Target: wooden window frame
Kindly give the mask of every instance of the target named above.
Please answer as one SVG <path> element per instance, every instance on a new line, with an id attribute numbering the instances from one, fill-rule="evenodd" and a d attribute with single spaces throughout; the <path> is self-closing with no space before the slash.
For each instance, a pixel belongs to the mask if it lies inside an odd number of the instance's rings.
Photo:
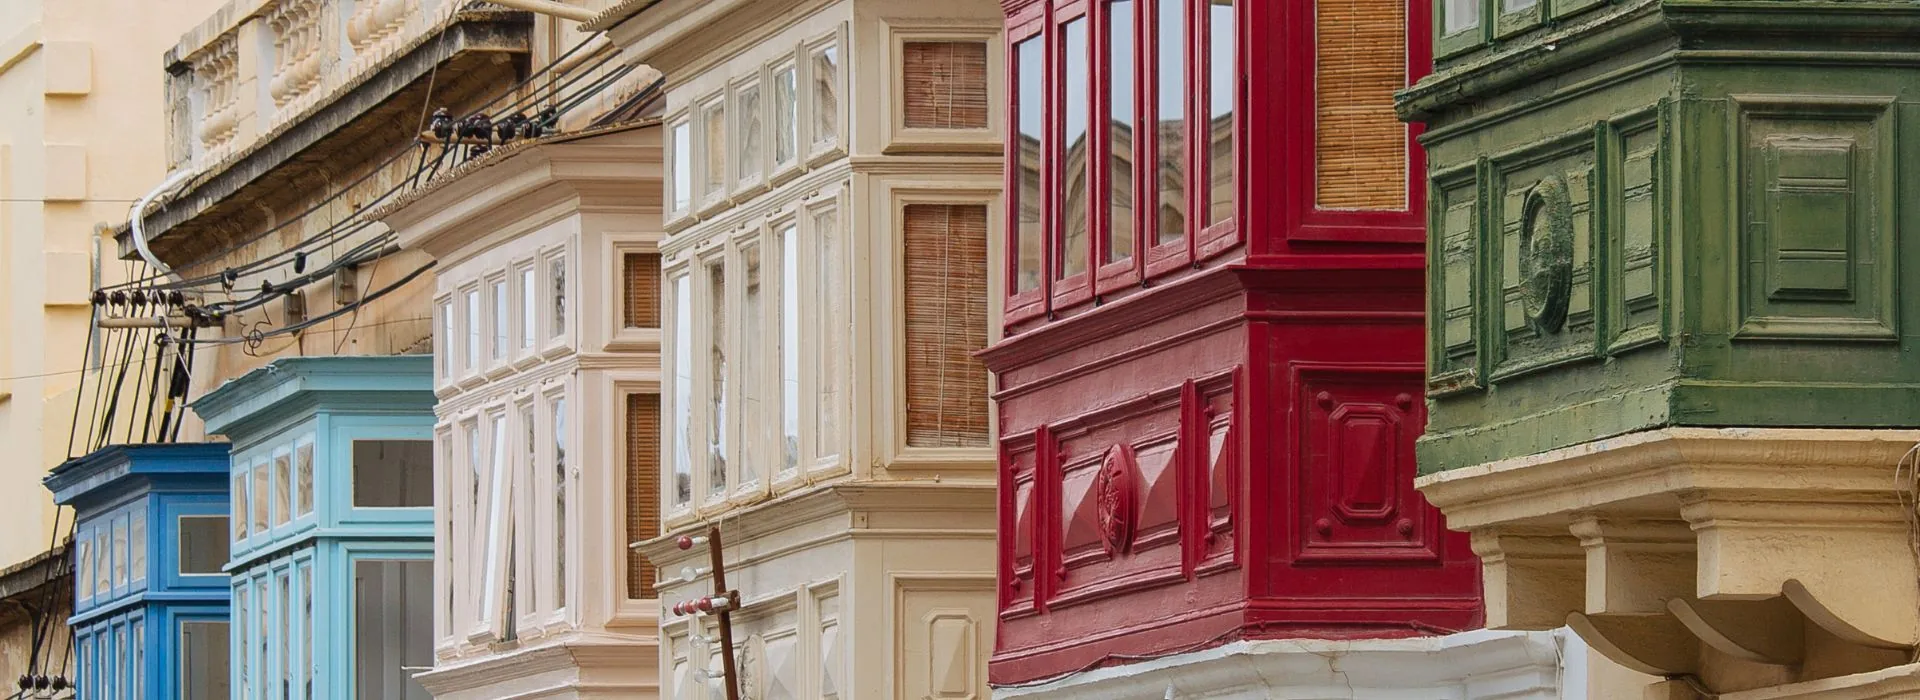
<path id="1" fill-rule="evenodd" d="M 852 330 L 859 309 L 850 292 L 854 269 L 850 256 L 853 252 L 851 197 L 843 181 L 825 189 L 822 195 L 804 203 L 800 210 L 797 272 L 801 280 L 797 288 L 804 309 L 809 300 L 837 308 L 839 318 L 823 314 L 811 320 L 803 317 L 800 323 L 800 430 L 799 463 L 795 471 L 776 482 L 776 490 L 795 488 L 806 481 L 824 479 L 851 472 L 853 448 L 846 437 L 853 412 L 849 378 L 855 364 L 851 361 L 855 340 Z M 823 269 L 829 259 L 822 256 L 820 216 L 829 212 L 834 215 L 838 280 L 826 279 Z M 820 396 L 825 389 L 822 369 L 833 364 L 835 434 L 824 434 L 820 429 Z M 828 356 L 828 332 L 841 333 L 835 344 L 842 351 Z M 835 320 L 842 322 L 839 329 L 827 328 L 828 323 Z"/>
<path id="2" fill-rule="evenodd" d="M 1033 289 L 1021 291 L 1019 287 L 1020 261 L 1020 232 L 1022 208 L 1019 160 L 1021 156 L 1020 118 L 1023 111 L 1035 106 L 1017 104 L 1021 86 L 1025 80 L 1042 80 L 1042 104 L 1038 106 L 1042 114 L 1049 115 L 1053 100 L 1051 91 L 1046 89 L 1054 60 L 1053 41 L 1048 6 L 1039 2 L 1009 16 L 1005 34 L 1007 103 L 1006 116 L 1005 184 L 1007 215 L 1004 222 L 1003 279 L 1005 293 L 1002 323 L 1008 326 L 1042 316 L 1048 309 L 1048 299 L 1051 294 L 1052 265 L 1048 226 L 1052 208 L 1050 200 L 1052 128 L 1044 128 L 1041 133 L 1039 187 L 1041 232 L 1038 285 Z M 1040 76 L 1024 76 L 1020 74 L 1018 45 L 1029 40 L 1040 41 L 1042 59 Z M 1041 123 L 1050 123 L 1044 115 Z"/>
<path id="3" fill-rule="evenodd" d="M 729 81 L 726 98 L 731 104 L 727 114 L 729 189 L 732 198 L 742 201 L 768 188 L 772 166 L 772 144 L 773 130 L 771 126 L 770 91 L 771 83 L 770 74 L 763 68 Z M 746 129 L 740 94 L 748 90 L 756 90 L 758 94 L 755 109 L 759 114 L 760 150 L 754 159 L 759 163 L 750 178 L 740 171 L 745 161 L 740 150 L 745 143 Z"/>
<path id="4" fill-rule="evenodd" d="M 1243 239 L 1239 224 L 1246 210 L 1244 152 L 1248 140 L 1245 97 L 1246 85 L 1248 6 L 1260 0 L 1235 0 L 1232 5 L 1234 16 L 1232 100 L 1231 153 L 1230 163 L 1234 170 L 1230 182 L 1233 210 L 1227 219 L 1191 229 L 1195 239 L 1192 250 L 1195 261 L 1210 259 L 1239 245 Z M 1201 132 L 1211 133 L 1209 110 L 1213 102 L 1212 58 L 1211 43 L 1215 35 L 1210 0 L 1199 0 L 1190 7 L 1190 28 L 1189 74 L 1192 78 L 1194 126 L 1189 135 L 1191 204 L 1190 219 L 1201 220 L 1211 212 L 1211 193 L 1213 178 L 1210 140 L 1193 134 Z"/>
<path id="5" fill-rule="evenodd" d="M 1135 64 L 1133 71 L 1132 172 L 1132 249 L 1125 257 L 1108 262 L 1112 224 L 1113 175 L 1112 170 L 1113 145 L 1108 131 L 1112 123 L 1112 0 L 1097 0 L 1091 8 L 1093 19 L 1091 41 L 1094 54 L 1094 70 L 1090 81 L 1095 97 L 1091 109 L 1099 124 L 1091 158 L 1097 164 L 1090 182 L 1098 196 L 1091 204 L 1093 248 L 1092 267 L 1096 270 L 1095 295 L 1109 294 L 1137 284 L 1142 277 L 1147 219 L 1138 203 L 1140 194 L 1150 182 L 1141 164 L 1151 157 L 1150 140 L 1139 137 L 1147 132 L 1141 97 L 1147 94 L 1147 77 L 1139 68 L 1143 50 L 1149 47 L 1146 16 L 1147 0 L 1133 0 L 1133 41 Z"/>
<path id="6" fill-rule="evenodd" d="M 848 68 L 846 25 L 840 22 L 831 32 L 815 36 L 803 45 L 801 67 L 795 75 L 805 88 L 811 88 L 814 78 L 813 74 L 814 57 L 824 51 L 833 50 L 836 58 L 836 73 L 833 84 L 836 101 L 835 132 L 831 139 L 820 139 L 813 127 L 818 117 L 812 89 L 800 89 L 802 96 L 799 100 L 801 119 L 798 130 L 804 142 L 802 149 L 807 163 L 815 166 L 844 155 L 848 120 L 847 80 Z M 769 137 L 768 146 L 769 159 L 772 152 L 772 141 Z M 770 71 L 765 84 L 772 84 Z"/>
<path id="7" fill-rule="evenodd" d="M 670 232 L 692 224 L 700 207 L 698 161 L 695 157 L 699 150 L 694 121 L 697 110 L 687 105 L 666 119 L 666 129 L 663 135 L 664 168 L 663 175 L 663 209 L 665 213 L 665 228 Z M 684 154 L 675 144 L 675 131 L 683 126 L 688 129 L 688 137 Z M 676 180 L 681 162 L 685 164 L 687 171 L 687 181 L 683 187 Z M 677 207 L 676 201 L 683 188 L 687 197 L 687 206 Z"/>
<path id="8" fill-rule="evenodd" d="M 697 514 L 700 500 L 699 471 L 705 463 L 694 449 L 693 436 L 701 434 L 702 424 L 692 405 L 681 406 L 676 399 L 677 382 L 676 365 L 679 360 L 678 340 L 683 337 L 687 338 L 688 401 L 698 406 L 700 393 L 695 379 L 699 374 L 697 358 L 699 336 L 693 322 L 699 312 L 696 286 L 698 274 L 691 258 L 683 256 L 663 264 L 662 277 L 665 287 L 663 291 L 662 385 L 663 439 L 660 471 L 663 525 L 688 521 Z M 689 496 L 685 502 L 675 502 L 675 454 L 682 439 L 675 429 L 674 421 L 677 416 L 685 416 L 687 421 L 687 441 Z M 681 277 L 687 280 L 686 294 L 690 314 L 682 315 L 677 312 L 681 293 L 675 286 Z"/>
<path id="9" fill-rule="evenodd" d="M 1201 233 L 1193 224 L 1200 199 L 1195 184 L 1201 182 L 1194 167 L 1199 161 L 1195 126 L 1204 122 L 1198 116 L 1202 90 L 1194 83 L 1199 76 L 1196 63 L 1197 0 L 1142 0 L 1142 20 L 1157 18 L 1161 3 L 1184 2 L 1185 16 L 1182 53 L 1183 83 L 1190 87 L 1183 106 L 1186 124 L 1182 158 L 1186 165 L 1186 228 L 1179 240 L 1163 244 L 1152 242 L 1158 240 L 1158 191 L 1157 169 L 1160 139 L 1155 134 L 1141 150 L 1148 173 L 1141 178 L 1147 186 L 1135 191 L 1136 202 L 1153 203 L 1153 208 L 1137 206 L 1146 225 L 1136 234 L 1145 252 L 1142 277 L 1148 280 L 1164 277 L 1191 266 L 1194 260 L 1194 246 Z M 1144 40 L 1135 50 L 1142 89 L 1136 95 L 1140 124 L 1158 125 L 1159 72 L 1157 59 L 1161 44 L 1159 31 L 1145 32 L 1144 27 L 1150 24 L 1157 27 L 1157 22 L 1142 21 Z M 1156 132 L 1158 126 L 1147 126 Z"/>
<path id="10" fill-rule="evenodd" d="M 1286 6 L 1283 25 L 1286 36 L 1276 42 L 1284 65 L 1303 66 L 1304 70 L 1278 71 L 1282 105 L 1296 105 L 1302 118 L 1283 119 L 1272 127 L 1282 131 L 1276 145 L 1281 156 L 1262 168 L 1280 170 L 1261 179 L 1267 182 L 1302 182 L 1310 186 L 1280 188 L 1289 201 L 1275 209 L 1280 215 L 1279 226 L 1289 240 L 1332 243 L 1387 244 L 1423 244 L 1426 240 L 1426 155 L 1417 140 L 1424 129 L 1420 123 L 1405 124 L 1406 164 L 1404 208 L 1399 210 L 1354 210 L 1320 209 L 1317 204 L 1317 162 L 1315 148 L 1318 125 L 1313 113 L 1316 78 L 1318 74 L 1316 26 L 1314 14 Z M 1405 85 L 1411 85 L 1429 72 L 1432 61 L 1433 33 L 1425 29 L 1431 24 L 1433 3 L 1426 0 L 1408 0 L 1405 12 Z M 1247 37 L 1245 12 L 1241 19 L 1242 37 Z M 1247 210 L 1243 196 L 1240 211 Z M 1482 25 L 1489 22 L 1483 11 Z M 1244 130 L 1237 137 L 1244 143 Z"/>
<path id="11" fill-rule="evenodd" d="M 772 435 L 777 432 L 779 389 L 777 382 L 766 382 L 768 376 L 778 377 L 777 356 L 772 349 L 773 343 L 754 343 L 751 348 L 743 341 L 750 331 L 760 338 L 777 337 L 777 310 L 769 300 L 779 281 L 775 268 L 770 268 L 769 262 L 779 262 L 774 233 L 785 226 L 799 227 L 795 212 L 789 209 L 773 213 L 763 222 L 730 236 L 725 255 L 727 308 L 727 348 L 728 370 L 727 392 L 728 450 L 726 501 L 731 507 L 763 500 L 778 472 L 765 469 L 778 453 Z M 745 328 L 746 271 L 744 248 L 757 248 L 760 256 L 760 281 L 763 306 L 759 329 Z M 745 400 L 746 383 L 742 378 L 750 350 L 758 355 L 759 369 L 768 373 L 758 378 L 773 400 L 763 399 L 760 415 L 750 415 Z M 748 454 L 763 464 L 751 483 L 744 480 L 742 468 Z"/>
<path id="12" fill-rule="evenodd" d="M 883 151 L 888 154 L 926 152 L 946 153 L 961 152 L 993 153 L 1000 149 L 1007 118 L 1006 110 L 991 108 L 1005 99 L 999 96 L 1004 92 L 1003 77 L 1010 74 L 1006 63 L 1007 55 L 996 40 L 997 28 L 990 25 L 976 27 L 951 24 L 903 21 L 886 21 L 888 36 L 886 64 L 889 71 L 885 97 L 888 117 L 881 122 Z M 985 86 L 989 108 L 984 126 L 975 128 L 939 128 L 909 127 L 906 123 L 906 46 L 911 43 L 946 43 L 980 44 L 985 50 Z"/>
<path id="13" fill-rule="evenodd" d="M 1088 103 L 1086 135 L 1090 145 L 1095 137 L 1096 95 L 1102 91 L 1093 63 L 1099 54 L 1099 37 L 1089 10 L 1092 0 L 1074 0 L 1055 7 L 1048 22 L 1050 39 L 1047 51 L 1050 66 L 1046 88 L 1050 104 L 1047 113 L 1048 137 L 1043 159 L 1051 164 L 1042 180 L 1051 206 L 1043 212 L 1043 250 L 1047 251 L 1043 277 L 1052 283 L 1047 296 L 1052 309 L 1064 309 L 1089 301 L 1093 296 L 1093 281 L 1098 264 L 1098 240 L 1102 237 L 1095 202 L 1103 202 L 1097 184 L 1102 164 L 1096 163 L 1096 148 L 1089 148 L 1084 166 L 1089 170 L 1085 181 L 1088 220 L 1086 224 L 1087 238 L 1084 245 L 1085 268 L 1076 274 L 1062 276 L 1060 267 L 1066 249 L 1064 208 L 1069 176 L 1066 172 L 1065 109 L 1070 100 Z M 1088 66 L 1086 95 L 1067 95 L 1062 70 L 1068 61 L 1079 61 Z M 1066 25 L 1076 21 L 1085 21 L 1088 56 L 1066 56 Z"/>

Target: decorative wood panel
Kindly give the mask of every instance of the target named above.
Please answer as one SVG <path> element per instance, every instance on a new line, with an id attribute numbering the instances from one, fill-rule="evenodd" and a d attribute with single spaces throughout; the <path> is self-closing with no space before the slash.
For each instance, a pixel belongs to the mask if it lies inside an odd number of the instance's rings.
<path id="1" fill-rule="evenodd" d="M 1852 98 L 1750 97 L 1739 99 L 1739 167 L 1742 231 L 1737 273 L 1740 324 L 1735 337 L 1750 338 L 1897 341 L 1894 213 L 1899 202 L 1887 198 L 1877 187 L 1894 181 L 1892 98 Z"/>
<path id="2" fill-rule="evenodd" d="M 1660 242 L 1665 239 L 1667 202 L 1664 192 L 1666 159 L 1663 155 L 1666 111 L 1663 104 L 1605 125 L 1601 134 L 1607 146 L 1605 196 L 1601 203 L 1607 227 L 1604 239 L 1606 308 L 1609 351 L 1617 353 L 1661 338 L 1663 330 L 1660 304 L 1662 280 L 1659 264 Z"/>
<path id="3" fill-rule="evenodd" d="M 1295 369 L 1301 460 L 1296 560 L 1352 563 L 1439 561 L 1438 541 L 1442 533 L 1438 513 L 1410 488 L 1417 472 L 1413 446 L 1421 427 L 1417 373 L 1386 367 L 1330 365 Z"/>
<path id="4" fill-rule="evenodd" d="M 1550 138 L 1491 159 L 1494 196 L 1488 224 L 1498 227 L 1488 239 L 1497 242 L 1489 253 L 1494 298 L 1483 315 L 1497 341 L 1492 381 L 1589 357 L 1596 353 L 1592 248 L 1594 212 L 1592 190 L 1595 161 L 1595 141 L 1591 128 Z"/>
<path id="5" fill-rule="evenodd" d="M 985 675 L 985 660 L 992 650 L 990 582 L 983 579 L 940 577 L 897 577 L 893 603 L 894 697 L 930 700 L 983 700 L 990 696 Z"/>
<path id="6" fill-rule="evenodd" d="M 907 128 L 942 129 L 985 129 L 988 124 L 987 44 L 980 41 L 907 41 L 902 45 L 903 125 Z"/>
<path id="7" fill-rule="evenodd" d="M 987 206 L 979 204 L 909 204 L 904 210 L 904 278 L 906 405 L 906 444 L 917 447 L 984 447 L 989 444 L 987 370 L 972 354 L 985 347 L 987 336 Z"/>
<path id="8" fill-rule="evenodd" d="M 1477 239 L 1481 228 L 1480 175 L 1485 168 L 1479 163 L 1435 175 L 1431 184 L 1429 226 L 1433 234 L 1429 236 L 1429 344 L 1429 391 L 1440 395 L 1480 385 L 1480 351 L 1478 305 L 1481 248 Z"/>

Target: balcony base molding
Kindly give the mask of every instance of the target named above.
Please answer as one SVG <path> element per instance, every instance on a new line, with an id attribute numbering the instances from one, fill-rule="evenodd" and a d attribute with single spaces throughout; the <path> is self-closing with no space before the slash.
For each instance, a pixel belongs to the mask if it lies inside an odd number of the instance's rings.
<path id="1" fill-rule="evenodd" d="M 597 634 L 566 636 L 484 657 L 443 660 L 434 668 L 414 676 L 437 700 L 493 700 L 619 698 L 650 699 L 659 697 L 659 675 L 655 662 L 659 654 L 658 638 Z"/>
<path id="2" fill-rule="evenodd" d="M 1201 697 L 1213 700 L 1283 698 L 1334 698 L 1358 700 L 1425 697 L 1467 700 L 1541 700 L 1584 697 L 1584 688 L 1563 696 L 1561 659 L 1583 655 L 1565 630 L 1524 632 L 1477 630 L 1438 637 L 1362 640 L 1288 640 L 1240 641 L 1211 649 L 1094 670 L 1037 685 L 996 687 L 992 696 L 998 700 L 1154 700 Z"/>
<path id="3" fill-rule="evenodd" d="M 1736 697 L 1909 697 L 1903 694 L 1803 695 L 1791 688 L 1844 687 L 1851 680 L 1910 663 L 1920 639 L 1920 592 L 1913 532 L 1913 473 L 1898 466 L 1920 440 L 1920 430 L 1677 428 L 1643 432 L 1422 477 L 1416 485 L 1447 516 L 1450 528 L 1468 531 L 1483 565 L 1489 628 L 1544 629 L 1567 624 L 1599 653 L 1630 670 L 1676 680 L 1656 684 L 1648 697 L 1687 698 L 1694 692 Z"/>

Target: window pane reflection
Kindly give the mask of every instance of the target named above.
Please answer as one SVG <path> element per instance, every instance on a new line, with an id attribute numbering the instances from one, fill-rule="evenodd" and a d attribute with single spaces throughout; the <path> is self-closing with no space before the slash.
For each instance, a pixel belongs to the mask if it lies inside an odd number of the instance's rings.
<path id="1" fill-rule="evenodd" d="M 1016 293 L 1038 289 L 1040 285 L 1043 233 L 1042 168 L 1042 132 L 1045 123 L 1044 104 L 1044 43 L 1040 36 L 1019 42 L 1016 46 L 1017 118 L 1018 132 L 1015 146 L 1019 168 L 1016 201 L 1018 215 L 1014 288 Z"/>
<path id="2" fill-rule="evenodd" d="M 1480 20 L 1481 4 L 1479 0 L 1444 0 L 1443 11 L 1444 18 L 1443 29 L 1443 34 L 1450 35 L 1479 26 Z"/>
<path id="3" fill-rule="evenodd" d="M 1208 167 L 1209 199 L 1208 223 L 1228 221 L 1233 215 L 1233 134 L 1236 86 L 1236 20 L 1233 0 L 1210 0 L 1208 49 L 1209 53 Z"/>
<path id="4" fill-rule="evenodd" d="M 762 120 L 759 102 L 760 90 L 758 84 L 741 87 L 736 96 L 738 131 L 737 174 L 739 181 L 746 182 L 757 180 L 760 174 L 762 131 Z"/>
<path id="5" fill-rule="evenodd" d="M 725 270 L 721 261 L 717 260 L 707 266 L 708 291 L 709 386 L 707 419 L 708 427 L 708 448 L 709 494 L 723 494 L 727 487 L 728 448 L 727 443 L 727 334 Z"/>
<path id="6" fill-rule="evenodd" d="M 743 299 L 741 324 L 747 336 L 740 366 L 742 373 L 741 381 L 743 426 L 738 479 L 741 484 L 752 483 L 757 479 L 759 462 L 765 458 L 760 455 L 759 442 L 765 434 L 765 420 L 772 417 L 764 413 L 767 407 L 765 393 L 770 387 L 765 385 L 771 378 L 766 370 L 767 354 L 754 342 L 759 336 L 766 316 L 761 247 L 757 244 L 748 244 L 741 247 Z"/>
<path id="7" fill-rule="evenodd" d="M 1090 69 L 1087 21 L 1080 17 L 1065 24 L 1061 62 L 1064 86 L 1061 108 L 1063 114 L 1062 133 L 1060 212 L 1061 247 L 1059 251 L 1057 276 L 1062 278 L 1086 272 L 1087 262 L 1088 214 L 1088 170 L 1089 127 L 1088 90 Z"/>
<path id="8" fill-rule="evenodd" d="M 433 661 L 431 643 L 432 614 L 431 607 L 432 566 L 428 560 L 387 561 L 363 560 L 355 562 L 353 604 L 355 697 L 364 700 L 431 700 L 430 696 L 404 667 L 432 666 Z"/>
<path id="9" fill-rule="evenodd" d="M 1187 102 L 1186 65 L 1185 55 L 1186 21 L 1184 3 L 1173 0 L 1162 0 L 1158 3 L 1156 68 L 1157 72 L 1156 127 L 1156 181 L 1157 187 L 1156 242 L 1164 244 L 1180 240 L 1185 236 L 1187 214 L 1187 171 L 1186 156 L 1187 122 L 1185 110 Z"/>
<path id="10" fill-rule="evenodd" d="M 813 110 L 815 115 L 812 136 L 813 143 L 817 145 L 830 144 L 837 139 L 838 113 L 837 76 L 838 70 L 836 46 L 828 46 L 812 55 L 811 76 L 814 94 Z"/>
<path id="11" fill-rule="evenodd" d="M 691 165 L 694 154 L 691 149 L 691 128 L 689 123 L 681 122 L 673 126 L 672 135 L 672 205 L 673 211 L 685 211 L 690 204 L 692 184 Z M 531 326 L 530 316 L 526 323 Z"/>
<path id="12" fill-rule="evenodd" d="M 798 125 L 796 73 L 794 67 L 789 66 L 773 75 L 775 144 L 774 159 L 777 164 L 791 162 L 797 154 L 798 135 L 797 130 Z"/>
<path id="13" fill-rule="evenodd" d="M 779 364 L 781 401 L 780 410 L 779 444 L 781 471 L 791 471 L 798 465 L 799 381 L 799 316 L 798 251 L 796 227 L 789 223 L 778 232 L 778 240 L 782 265 L 779 280 Z"/>
<path id="14" fill-rule="evenodd" d="M 671 416 L 673 423 L 673 438 L 671 502 L 676 505 L 688 503 L 692 495 L 691 470 L 691 423 L 693 375 L 692 311 L 690 277 L 683 274 L 674 278 L 671 288 L 674 296 L 676 327 L 674 332 L 673 365 L 674 409 Z"/>
<path id="15" fill-rule="evenodd" d="M 186 700 L 226 700 L 229 696 L 229 650 L 228 623 L 216 621 L 182 621 L 179 629 L 180 679 L 180 697 Z M 243 610 L 245 597 L 241 595 L 241 601 Z"/>
<path id="16" fill-rule="evenodd" d="M 1108 234 L 1104 262 L 1115 262 L 1129 257 L 1133 251 L 1133 179 L 1134 67 L 1135 61 L 1133 0 L 1115 0 L 1109 4 L 1109 69 L 1107 83 L 1109 99 L 1108 112 L 1109 186 L 1108 193 Z"/>

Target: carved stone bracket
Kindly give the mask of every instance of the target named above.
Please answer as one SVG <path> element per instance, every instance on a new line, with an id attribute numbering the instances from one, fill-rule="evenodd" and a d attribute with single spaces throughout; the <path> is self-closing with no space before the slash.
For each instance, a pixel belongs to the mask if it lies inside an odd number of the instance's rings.
<path id="1" fill-rule="evenodd" d="M 1682 678 L 1718 694 L 1876 673 L 1910 662 L 1920 635 L 1920 575 L 1894 477 L 1895 465 L 1920 436 L 1912 431 L 1672 429 L 1631 435 L 1422 478 L 1419 487 L 1455 528 L 1467 530 L 1484 565 L 1489 627 L 1538 630 L 1565 622 L 1598 651 L 1624 666 L 1648 674 Z"/>

